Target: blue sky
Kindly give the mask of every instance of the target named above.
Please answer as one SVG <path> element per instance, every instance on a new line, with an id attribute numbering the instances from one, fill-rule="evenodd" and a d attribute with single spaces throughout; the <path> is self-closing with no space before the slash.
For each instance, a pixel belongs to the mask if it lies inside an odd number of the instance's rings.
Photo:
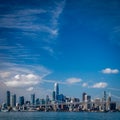
<path id="1" fill-rule="evenodd" d="M 87 93 L 93 97 L 101 97 L 104 90 L 113 95 L 113 99 L 119 99 L 120 83 L 120 21 L 120 0 L 74 0 L 25 0 L 27 1 L 19 0 L 6 0 L 4 1 L 0 1 L 0 86 L 1 96 L 4 96 L 5 91 L 8 90 L 18 95 L 23 95 L 28 96 L 32 93 L 36 93 L 36 97 L 43 97 L 47 94 L 51 96 L 51 91 L 52 93 L 54 83 L 58 81 L 60 88 L 60 92 L 67 96 L 74 97 L 80 97 L 83 92 Z"/>

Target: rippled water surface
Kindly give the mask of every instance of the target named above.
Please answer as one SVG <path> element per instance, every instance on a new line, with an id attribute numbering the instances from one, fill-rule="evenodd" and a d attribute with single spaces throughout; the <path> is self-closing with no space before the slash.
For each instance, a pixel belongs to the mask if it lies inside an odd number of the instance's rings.
<path id="1" fill-rule="evenodd" d="M 91 113 L 83 112 L 85 113 L 79 112 L 10 112 L 6 113 L 0 112 L 0 120 L 120 120 L 120 112 L 112 113 Z"/>

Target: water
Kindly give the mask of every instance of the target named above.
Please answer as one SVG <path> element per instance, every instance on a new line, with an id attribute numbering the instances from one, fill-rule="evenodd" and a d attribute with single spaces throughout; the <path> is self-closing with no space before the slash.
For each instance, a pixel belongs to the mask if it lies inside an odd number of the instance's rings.
<path id="1" fill-rule="evenodd" d="M 118 113 L 119 112 L 111 113 L 91 113 L 83 112 L 85 113 L 79 112 L 10 112 L 6 113 L 0 112 L 0 120 L 120 120 L 120 112 Z"/>

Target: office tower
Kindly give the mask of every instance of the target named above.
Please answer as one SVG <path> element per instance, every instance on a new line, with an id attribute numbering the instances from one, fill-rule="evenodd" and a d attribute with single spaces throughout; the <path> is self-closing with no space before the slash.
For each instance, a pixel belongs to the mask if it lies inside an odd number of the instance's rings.
<path id="1" fill-rule="evenodd" d="M 7 106 L 10 106 L 10 91 L 7 91 Z"/>
<path id="2" fill-rule="evenodd" d="M 48 104 L 50 100 L 48 94 L 46 97 L 46 104 Z"/>
<path id="3" fill-rule="evenodd" d="M 91 102 L 91 96 L 86 94 L 85 96 L 85 100 L 83 101 L 87 102 Z"/>
<path id="4" fill-rule="evenodd" d="M 111 94 L 109 93 L 108 99 L 108 103 L 112 102 L 111 101 Z"/>
<path id="5" fill-rule="evenodd" d="M 11 106 L 14 107 L 16 106 L 16 95 L 15 94 L 11 96 Z"/>
<path id="6" fill-rule="evenodd" d="M 58 97 L 58 101 L 61 102 L 65 102 L 65 98 L 66 98 L 63 94 L 59 94 Z"/>
<path id="7" fill-rule="evenodd" d="M 35 94 L 31 94 L 31 104 L 34 105 L 35 103 Z"/>
<path id="8" fill-rule="evenodd" d="M 53 91 L 52 96 L 52 100 L 55 101 L 55 91 Z"/>
<path id="9" fill-rule="evenodd" d="M 116 102 L 111 102 L 110 105 L 110 110 L 115 111 L 116 109 Z"/>
<path id="10" fill-rule="evenodd" d="M 59 87 L 58 83 L 55 83 L 54 86 L 55 96 L 55 100 L 58 100 L 59 91 Z"/>
<path id="11" fill-rule="evenodd" d="M 45 99 L 40 99 L 40 105 L 44 105 L 45 103 Z"/>
<path id="12" fill-rule="evenodd" d="M 20 106 L 24 105 L 24 96 L 20 96 L 22 97 L 19 97 L 19 102 Z"/>
<path id="13" fill-rule="evenodd" d="M 82 95 L 82 101 L 85 102 L 85 95 L 88 95 L 84 92 Z"/>
<path id="14" fill-rule="evenodd" d="M 40 103 L 40 101 L 38 97 L 36 100 L 36 105 L 39 105 Z"/>
<path id="15" fill-rule="evenodd" d="M 103 111 L 106 111 L 106 91 L 104 91 L 103 96 Z"/>
<path id="16" fill-rule="evenodd" d="M 85 101 L 84 99 L 85 105 L 84 107 L 86 110 L 91 109 L 91 96 L 86 94 L 85 97 Z"/>

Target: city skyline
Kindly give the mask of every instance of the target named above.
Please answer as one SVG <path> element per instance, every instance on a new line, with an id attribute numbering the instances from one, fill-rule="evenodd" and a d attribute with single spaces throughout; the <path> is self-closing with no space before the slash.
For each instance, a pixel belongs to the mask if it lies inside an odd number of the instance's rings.
<path id="1" fill-rule="evenodd" d="M 5 100 L 5 97 L 3 97 L 7 90 L 20 96 L 25 96 L 29 98 L 29 94 L 34 94 L 41 97 L 45 97 L 45 95 L 52 95 L 53 89 L 53 84 L 56 83 L 60 84 L 60 89 L 59 93 L 63 93 L 67 96 L 73 97 L 77 97 L 81 98 L 82 93 L 85 92 L 95 97 L 101 97 L 104 90 L 105 91 L 110 92 L 115 100 L 120 100 L 120 61 L 120 34 L 120 0 L 109 0 L 111 1 L 103 0 L 99 1 L 95 0 L 90 1 L 88 0 L 51 0 L 53 1 L 45 0 L 36 0 L 38 1 L 30 0 L 22 1 L 20 0 L 16 1 L 14 0 L 10 1 L 6 0 L 4 1 L 0 1 L 0 97 L 0 102 Z"/>
<path id="2" fill-rule="evenodd" d="M 27 102 L 28 103 L 32 105 L 36 105 L 38 99 L 41 100 L 39 99 L 44 99 L 46 102 L 48 98 L 51 103 L 52 101 L 56 103 L 67 102 L 63 100 L 70 98 L 69 99 L 73 100 L 71 99 L 79 99 L 79 102 L 90 102 L 95 100 L 96 99 L 100 99 L 102 101 L 104 98 L 104 101 L 109 101 L 107 100 L 111 101 L 112 100 L 111 98 L 111 94 L 106 94 L 106 91 L 103 91 L 103 93 L 102 98 L 97 98 L 99 97 L 93 98 L 92 99 L 92 95 L 90 95 L 87 93 L 83 92 L 81 96 L 82 96 L 81 98 L 77 97 L 76 98 L 68 96 L 67 96 L 63 93 L 59 93 L 59 85 L 58 83 L 54 83 L 53 88 L 54 86 L 53 92 L 51 96 L 51 98 L 49 95 L 45 95 L 45 98 L 40 98 L 40 97 L 35 95 L 35 93 L 29 94 L 30 98 L 31 99 L 26 99 L 26 96 L 18 96 L 18 95 L 14 93 L 11 93 L 11 91 L 6 91 L 6 94 L 4 96 L 6 97 L 5 102 L 4 100 L 2 104 L 6 104 L 6 106 L 10 106 L 14 107 L 18 104 L 22 105 L 21 106 Z M 21 102 L 22 100 L 22 104 Z M 16 96 L 17 95 L 17 98 Z"/>
<path id="3" fill-rule="evenodd" d="M 91 95 L 86 94 L 88 93 L 83 93 L 82 96 L 81 101 L 80 98 L 74 98 L 68 97 L 62 94 L 59 94 L 59 84 L 55 82 L 54 87 L 52 98 L 49 98 L 48 94 L 47 96 L 46 94 L 46 98 L 37 98 L 36 99 L 35 94 L 31 94 L 31 100 L 25 100 L 25 97 L 23 96 L 19 96 L 19 100 L 17 103 L 16 98 L 16 94 L 13 95 L 12 96 L 10 91 L 6 91 L 6 101 L 3 102 L 0 106 L 0 111 L 5 112 L 14 112 L 14 111 L 19 112 L 23 111 L 26 112 L 41 111 L 50 112 L 66 111 L 66 112 L 70 111 L 79 112 L 99 112 L 119 112 L 120 110 L 119 102 L 113 101 L 112 102 L 111 95 L 107 96 L 106 91 L 103 92 L 103 97 L 101 98 L 97 98 L 91 99 Z"/>
<path id="4" fill-rule="evenodd" d="M 45 97 L 43 98 L 39 97 L 41 96 L 36 96 L 35 93 L 29 94 L 30 98 L 28 99 L 26 96 L 22 95 L 20 96 L 14 93 L 11 93 L 11 91 L 6 91 L 6 94 L 4 95 L 6 99 L 5 100 L 4 102 L 3 100 L 1 104 L 6 104 L 6 106 L 10 106 L 14 107 L 19 104 L 21 105 L 21 106 L 25 104 L 29 104 L 33 105 L 40 104 L 39 102 L 40 100 L 44 100 L 45 101 L 44 105 L 46 103 L 47 99 L 51 102 L 59 103 L 66 102 L 65 99 L 67 100 L 68 99 L 72 99 L 70 100 L 75 99 L 80 101 L 78 102 L 92 102 L 96 100 L 97 99 L 101 100 L 100 101 L 104 100 L 105 101 L 110 101 L 115 102 L 113 98 L 112 100 L 112 95 L 109 93 L 106 94 L 106 91 L 103 91 L 102 96 L 101 98 L 95 97 L 94 97 L 88 93 L 84 92 L 81 95 L 81 97 L 76 96 L 76 97 L 67 96 L 63 93 L 59 93 L 59 85 L 58 83 L 54 83 L 53 88 L 53 92 L 51 94 L 53 95 L 48 96 L 50 95 L 45 95 Z M 119 106 L 119 102 L 120 102 L 119 100 L 118 104 Z"/>

